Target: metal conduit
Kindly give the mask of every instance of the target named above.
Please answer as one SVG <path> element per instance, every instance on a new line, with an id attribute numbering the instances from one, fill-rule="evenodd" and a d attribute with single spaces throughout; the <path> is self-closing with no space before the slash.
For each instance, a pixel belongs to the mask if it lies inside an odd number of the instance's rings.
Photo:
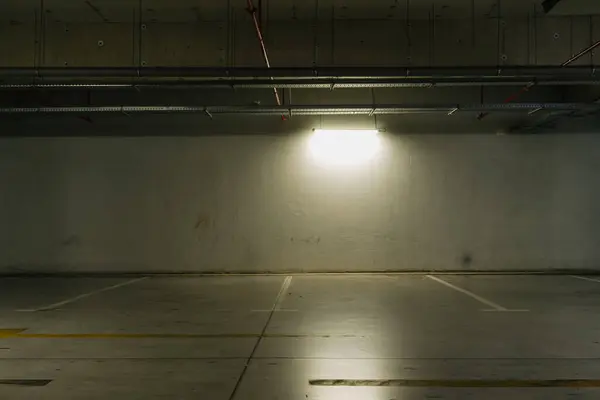
<path id="1" fill-rule="evenodd" d="M 16 68 L 10 67 L 0 67 L 0 78 L 107 78 L 174 78 L 178 79 L 191 78 L 313 78 L 325 77 L 346 78 L 372 78 L 411 77 L 514 77 L 575 76 L 599 76 L 600 72 L 592 66 L 511 66 L 491 67 L 487 66 L 471 67 L 451 66 L 447 67 L 273 67 L 269 68 L 257 67 L 108 67 L 43 67 L 39 68 L 27 67 Z"/>
<path id="2" fill-rule="evenodd" d="M 419 69 L 393 68 L 351 68 L 275 68 L 271 69 L 259 68 L 141 68 L 110 68 L 106 69 L 94 68 L 0 68 L 0 88 L 6 89 L 23 88 L 125 88 L 129 87 L 168 88 L 190 88 L 194 89 L 213 88 L 227 89 L 260 88 L 323 88 L 328 89 L 394 87 L 476 86 L 527 85 L 534 81 L 536 85 L 600 85 L 600 75 L 595 69 L 576 67 L 520 68 L 499 70 L 487 68 L 423 68 Z"/>
<path id="3" fill-rule="evenodd" d="M 421 88 L 444 87 L 501 86 L 515 86 L 524 85 L 530 79 L 508 78 L 496 78 L 492 79 L 480 78 L 407 78 L 403 79 L 311 79 L 304 80 L 292 79 L 279 79 L 274 81 L 261 79 L 249 80 L 225 79 L 194 81 L 154 81 L 136 80 L 126 83 L 94 81 L 71 83 L 64 81 L 39 81 L 34 82 L 20 81 L 14 81 L 10 83 L 0 83 L 0 89 L 33 89 L 37 88 L 58 89 L 110 89 L 131 88 L 164 89 L 270 89 L 275 88 L 316 89 L 375 88 Z M 573 79 L 549 78 L 537 80 L 537 86 L 560 86 L 564 85 L 581 86 L 600 85 L 600 76 L 596 78 L 586 79 L 577 78 Z"/>
<path id="4" fill-rule="evenodd" d="M 209 115 L 228 114 L 240 114 L 264 116 L 271 115 L 293 114 L 294 116 L 303 115 L 383 115 L 429 113 L 445 113 L 449 114 L 454 111 L 479 112 L 487 111 L 502 112 L 528 111 L 535 110 L 562 111 L 590 109 L 600 109 L 600 105 L 595 103 L 514 103 L 510 104 L 442 105 L 425 106 L 421 105 L 403 105 L 399 104 L 375 105 L 295 105 L 266 107 L 262 106 L 60 106 L 38 107 L 0 107 L 0 114 L 57 113 L 204 113 Z"/>
<path id="5" fill-rule="evenodd" d="M 259 21 L 257 10 L 254 6 L 252 0 L 247 0 L 248 7 L 247 10 L 251 14 L 256 32 L 261 48 L 262 53 L 267 69 L 271 69 L 271 65 L 269 60 L 268 53 Z M 277 105 L 281 105 L 281 100 L 277 88 L 273 88 L 273 90 Z"/>
<path id="6" fill-rule="evenodd" d="M 579 59 L 585 55 L 591 52 L 600 45 L 600 41 L 597 42 L 582 50 L 561 64 L 562 68 L 568 67 L 572 63 Z M 533 87 L 537 85 L 537 81 L 533 81 L 528 83 L 517 92 L 511 95 L 504 100 L 505 103 L 509 103 L 514 101 L 518 99 L 521 95 L 529 91 Z M 483 113 L 478 116 L 479 121 L 484 118 L 489 114 Z"/>

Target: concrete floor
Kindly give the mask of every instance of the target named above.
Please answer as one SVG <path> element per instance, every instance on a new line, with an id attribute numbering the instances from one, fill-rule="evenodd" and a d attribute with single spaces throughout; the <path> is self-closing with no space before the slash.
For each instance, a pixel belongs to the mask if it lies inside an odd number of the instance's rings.
<path id="1" fill-rule="evenodd" d="M 563 276 L 349 275 L 270 276 L 105 278 L 0 278 L 0 400 L 110 399 L 114 400 L 153 399 L 267 400 L 271 399 L 352 400 L 479 399 L 600 399 L 600 278 Z"/>

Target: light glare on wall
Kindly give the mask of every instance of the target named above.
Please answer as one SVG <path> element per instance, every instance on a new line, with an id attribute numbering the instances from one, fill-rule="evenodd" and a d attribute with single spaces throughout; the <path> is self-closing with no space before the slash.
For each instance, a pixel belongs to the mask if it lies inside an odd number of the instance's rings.
<path id="1" fill-rule="evenodd" d="M 380 148 L 380 139 L 378 135 L 379 130 L 331 130 L 315 129 L 309 144 L 310 150 L 316 161 L 320 163 L 331 165 L 355 165 L 364 163 L 372 159 L 378 152 Z"/>

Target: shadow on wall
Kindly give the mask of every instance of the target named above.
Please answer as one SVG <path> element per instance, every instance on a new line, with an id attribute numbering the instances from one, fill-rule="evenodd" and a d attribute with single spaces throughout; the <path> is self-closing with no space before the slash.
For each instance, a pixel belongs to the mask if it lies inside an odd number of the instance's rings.
<path id="1" fill-rule="evenodd" d="M 374 128 L 385 129 L 388 133 L 411 134 L 507 134 L 511 127 L 520 126 L 532 120 L 528 116 L 500 113 L 492 114 L 478 122 L 476 113 L 457 113 L 451 116 L 441 115 L 405 115 L 401 116 L 383 115 L 376 118 L 354 116 L 294 117 L 284 121 L 277 117 L 243 116 L 210 118 L 199 115 L 106 115 L 102 114 L 83 116 L 51 115 L 3 116 L 3 127 L 0 137 L 88 137 L 92 136 L 119 137 L 195 137 L 203 136 L 244 135 L 277 136 L 294 134 L 298 132 L 307 132 L 315 128 L 344 129 L 370 129 Z M 582 132 L 593 132 L 593 126 L 586 126 L 580 122 L 575 131 Z M 567 130 L 570 120 L 566 120 L 564 129 Z"/>

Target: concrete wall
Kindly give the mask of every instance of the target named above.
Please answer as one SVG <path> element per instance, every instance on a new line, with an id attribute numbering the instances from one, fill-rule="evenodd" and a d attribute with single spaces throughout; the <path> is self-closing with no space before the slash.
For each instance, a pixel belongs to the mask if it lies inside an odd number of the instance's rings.
<path id="1" fill-rule="evenodd" d="M 600 137 L 591 135 L 503 136 L 489 135 L 400 135 L 393 132 L 382 134 L 383 150 L 372 163 L 350 168 L 324 167 L 308 155 L 306 129 L 287 135 L 258 135 L 196 136 L 197 126 L 177 127 L 177 133 L 188 137 L 3 138 L 0 142 L 0 273 L 16 272 L 243 271 L 498 270 L 600 269 L 600 188 L 597 184 L 597 172 L 600 168 Z M 123 122 L 105 134 L 128 134 L 140 125 Z M 156 126 L 154 134 L 172 135 L 174 128 Z M 65 134 L 76 127 L 64 125 Z"/>

